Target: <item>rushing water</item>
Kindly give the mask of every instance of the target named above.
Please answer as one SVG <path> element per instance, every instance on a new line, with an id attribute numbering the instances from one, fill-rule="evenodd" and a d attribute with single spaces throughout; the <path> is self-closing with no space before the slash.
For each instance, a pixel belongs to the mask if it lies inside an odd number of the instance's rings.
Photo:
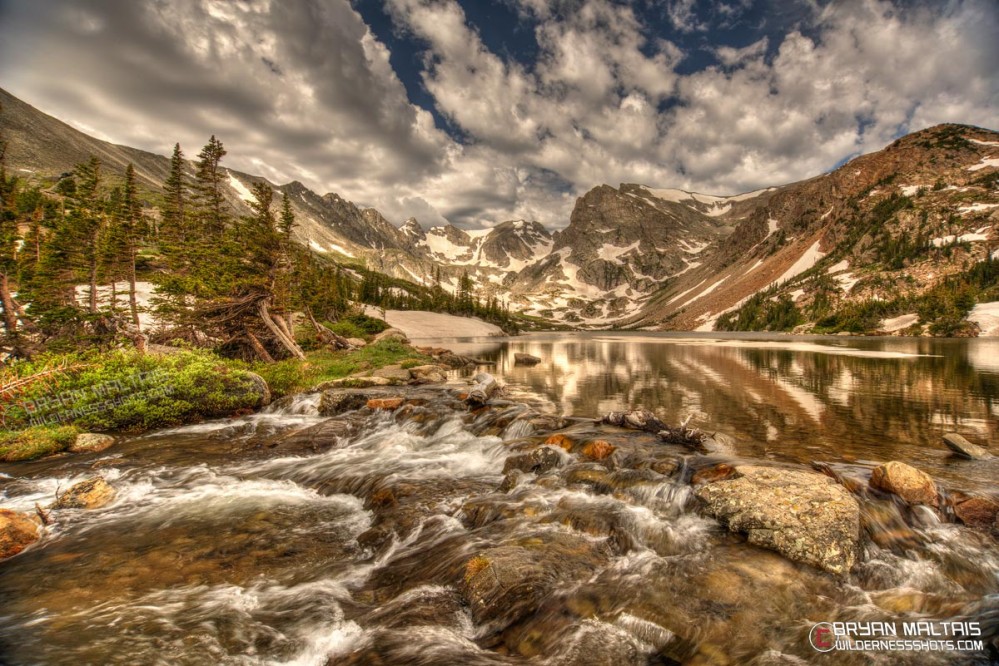
<path id="1" fill-rule="evenodd" d="M 50 502 L 59 489 L 99 472 L 117 489 L 117 499 L 104 509 L 58 511 L 42 542 L 0 566 L 0 664 L 666 664 L 811 663 L 989 663 L 989 653 L 869 653 L 820 655 L 808 645 L 808 629 L 817 622 L 976 619 L 995 632 L 999 607 L 999 548 L 990 536 L 875 497 L 863 497 L 866 533 L 861 560 L 849 578 L 839 579 L 752 546 L 696 512 L 688 483 L 691 469 L 721 460 L 759 459 L 788 464 L 826 463 L 843 476 L 865 482 L 871 466 L 895 458 L 927 470 L 947 489 L 996 496 L 997 464 L 956 460 L 938 443 L 941 432 L 955 430 L 982 444 L 995 440 L 999 393 L 999 349 L 994 342 L 875 339 L 767 339 L 588 334 L 561 334 L 446 344 L 457 351 L 492 360 L 513 396 L 531 396 L 534 411 L 589 417 L 622 407 L 645 406 L 665 419 L 729 435 L 732 450 L 706 457 L 579 421 L 570 432 L 578 438 L 600 433 L 645 467 L 601 471 L 565 456 L 556 472 L 504 488 L 503 463 L 531 433 L 518 403 L 471 415 L 432 403 L 396 415 L 359 413 L 334 421 L 317 416 L 315 394 L 281 402 L 262 414 L 164 431 L 120 443 L 106 452 L 0 467 L 3 507 L 25 510 Z M 512 365 L 517 350 L 543 358 L 535 368 Z M 490 562 L 498 581 L 481 583 L 479 563 Z"/>

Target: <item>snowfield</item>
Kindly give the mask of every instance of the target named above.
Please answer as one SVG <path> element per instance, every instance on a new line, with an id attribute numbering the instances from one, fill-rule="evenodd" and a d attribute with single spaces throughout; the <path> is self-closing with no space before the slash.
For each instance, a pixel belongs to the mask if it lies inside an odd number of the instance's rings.
<path id="1" fill-rule="evenodd" d="M 978 325 L 981 331 L 980 337 L 999 337 L 999 301 L 976 304 L 968 316 L 968 320 Z"/>
<path id="2" fill-rule="evenodd" d="M 493 337 L 506 335 L 499 327 L 476 318 L 461 317 L 448 314 L 423 311 L 403 311 L 389 310 L 384 312 L 384 318 L 380 309 L 366 305 L 365 313 L 370 316 L 384 319 L 390 326 L 404 332 L 410 339 L 433 338 Z"/>

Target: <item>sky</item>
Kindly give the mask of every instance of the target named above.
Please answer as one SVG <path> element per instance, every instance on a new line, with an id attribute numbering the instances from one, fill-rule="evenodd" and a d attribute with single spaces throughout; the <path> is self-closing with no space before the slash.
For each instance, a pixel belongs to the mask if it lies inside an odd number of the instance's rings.
<path id="1" fill-rule="evenodd" d="M 999 4 L 994 0 L 721 0 L 145 0 L 0 0 L 0 86 L 36 107 L 102 139 L 168 155 L 176 141 L 192 158 L 214 133 L 229 150 L 223 164 L 279 183 L 298 180 L 320 193 L 332 191 L 362 206 L 374 206 L 397 225 L 412 215 L 427 227 L 448 221 L 465 228 L 487 227 L 509 219 L 538 220 L 552 229 L 566 226 L 576 198 L 598 184 L 636 183 L 726 195 L 792 182 L 828 171 L 853 156 L 882 148 L 898 136 L 946 121 L 999 129 Z"/>

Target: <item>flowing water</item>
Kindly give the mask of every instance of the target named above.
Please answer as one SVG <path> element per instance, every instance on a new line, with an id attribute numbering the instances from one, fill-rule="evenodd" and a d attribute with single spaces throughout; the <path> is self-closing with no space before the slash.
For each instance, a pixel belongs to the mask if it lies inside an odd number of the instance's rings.
<path id="1" fill-rule="evenodd" d="M 29 511 L 77 481 L 100 473 L 118 490 L 115 502 L 99 510 L 58 510 L 42 541 L 0 566 L 0 664 L 599 664 L 992 663 L 994 651 L 818 653 L 809 644 L 809 629 L 819 621 L 887 622 L 918 619 L 979 621 L 994 641 L 999 621 L 999 548 L 991 535 L 956 524 L 948 516 L 862 491 L 873 465 L 896 458 L 931 473 L 946 490 L 996 496 L 998 463 L 957 460 L 938 444 L 941 432 L 957 431 L 980 443 L 994 442 L 999 411 L 999 348 L 994 342 L 835 338 L 813 339 L 639 335 L 555 334 L 448 343 L 450 349 L 494 361 L 509 394 L 493 408 L 470 414 L 444 392 L 422 394 L 397 413 L 360 411 L 332 419 L 318 416 L 318 394 L 282 400 L 261 414 L 163 431 L 125 441 L 104 452 L 0 467 L 0 506 Z M 835 577 L 753 546 L 698 512 L 689 482 L 694 469 L 748 459 L 802 467 L 818 462 L 859 491 L 865 526 L 860 562 L 848 577 Z M 726 450 L 705 455 L 578 418 L 567 431 L 576 441 L 599 436 L 618 446 L 620 464 L 600 466 L 563 453 L 552 472 L 504 477 L 506 458 L 530 447 L 533 433 L 553 414 L 584 418 L 635 405 L 648 407 L 669 423 L 683 422 L 724 435 Z M 511 356 L 521 350 L 543 358 L 535 368 L 513 366 Z"/>

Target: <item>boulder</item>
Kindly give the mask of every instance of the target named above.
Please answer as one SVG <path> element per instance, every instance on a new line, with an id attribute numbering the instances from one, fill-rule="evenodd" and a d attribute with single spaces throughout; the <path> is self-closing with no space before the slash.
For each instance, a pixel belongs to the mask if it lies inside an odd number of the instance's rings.
<path id="1" fill-rule="evenodd" d="M 986 460 L 994 457 L 991 453 L 984 448 L 970 442 L 958 433 L 948 433 L 943 436 L 943 443 L 954 452 L 957 456 L 969 459 L 978 460 Z"/>
<path id="2" fill-rule="evenodd" d="M 334 389 L 353 388 L 368 388 L 390 386 L 394 384 L 392 380 L 382 377 L 368 377 L 352 375 L 352 376 L 342 378 L 321 383 L 310 390 L 313 392 L 321 392 Z"/>
<path id="3" fill-rule="evenodd" d="M 365 347 L 367 344 L 364 339 L 358 338 L 348 338 L 347 341 L 352 347 L 361 348 Z"/>
<path id="4" fill-rule="evenodd" d="M 508 457 L 504 465 L 503 471 L 504 475 L 514 469 L 529 473 L 541 474 L 554 468 L 561 464 L 561 457 L 555 449 L 547 446 L 542 446 L 528 453 Z"/>
<path id="5" fill-rule="evenodd" d="M 73 443 L 68 450 L 73 453 L 94 453 L 104 451 L 115 443 L 115 438 L 109 435 L 93 433 L 80 433 L 76 437 Z"/>
<path id="6" fill-rule="evenodd" d="M 746 534 L 750 543 L 779 552 L 789 559 L 811 565 L 835 574 L 844 574 L 850 571 L 856 560 L 860 535 L 860 509 L 857 501 L 849 492 L 829 478 L 821 474 L 760 466 L 735 466 L 736 478 L 707 483 L 696 489 L 695 494 L 706 504 L 706 511 L 733 531 Z"/>
<path id="7" fill-rule="evenodd" d="M 388 379 L 395 383 L 408 383 L 412 377 L 409 369 L 402 368 L 401 365 L 388 365 L 373 371 L 370 376 Z"/>
<path id="8" fill-rule="evenodd" d="M 356 410 L 365 407 L 372 396 L 367 393 L 351 391 L 335 390 L 324 391 L 320 399 L 318 410 L 319 415 L 327 417 L 336 416 L 345 412 Z"/>
<path id="9" fill-rule="evenodd" d="M 84 509 L 96 509 L 105 506 L 114 500 L 116 492 L 102 477 L 96 477 L 76 484 L 60 495 L 52 508 L 57 509 L 67 509 L 71 508 Z"/>
<path id="10" fill-rule="evenodd" d="M 595 461 L 599 461 L 603 460 L 612 454 L 616 450 L 615 446 L 604 440 L 592 440 L 584 445 L 581 452 L 583 457 Z"/>
<path id="11" fill-rule="evenodd" d="M 935 482 L 925 473 L 904 463 L 897 461 L 891 461 L 874 469 L 870 481 L 872 487 L 895 495 L 903 499 L 909 504 L 923 504 L 933 506 L 938 505 L 939 497 Z"/>
<path id="12" fill-rule="evenodd" d="M 548 446 L 556 446 L 568 452 L 572 451 L 574 444 L 572 440 L 568 436 L 558 433 L 550 436 L 545 440 L 544 444 Z"/>
<path id="13" fill-rule="evenodd" d="M 246 375 L 252 383 L 252 390 L 257 394 L 258 398 L 254 407 L 258 408 L 266 406 L 270 404 L 272 397 L 268 384 L 264 378 L 257 374 L 252 372 L 245 372 Z"/>
<path id="14" fill-rule="evenodd" d="M 999 517 L 999 503 L 989 499 L 980 497 L 970 497 L 954 504 L 954 513 L 961 522 L 969 526 L 984 529 L 991 529 Z"/>
<path id="15" fill-rule="evenodd" d="M 391 398 L 373 398 L 368 400 L 365 405 L 368 409 L 375 410 L 384 410 L 391 411 L 397 409 L 402 406 L 404 399 L 400 397 L 395 397 Z"/>
<path id="16" fill-rule="evenodd" d="M 536 356 L 525 353 L 518 352 L 514 354 L 514 361 L 515 365 L 520 365 L 533 366 L 541 363 L 542 359 Z"/>
<path id="17" fill-rule="evenodd" d="M 37 517 L 27 514 L 0 508 L 0 559 L 5 559 L 14 556 L 39 539 L 41 535 L 41 528 Z"/>
<path id="18" fill-rule="evenodd" d="M 404 332 L 398 329 L 390 328 L 376 335 L 373 340 L 374 343 L 377 343 L 388 340 L 393 340 L 405 343 L 409 342 L 408 338 Z"/>
<path id="19" fill-rule="evenodd" d="M 442 383 L 447 382 L 446 369 L 437 365 L 429 364 L 428 365 L 418 366 L 409 369 L 410 374 L 413 382 L 419 384 Z"/>

